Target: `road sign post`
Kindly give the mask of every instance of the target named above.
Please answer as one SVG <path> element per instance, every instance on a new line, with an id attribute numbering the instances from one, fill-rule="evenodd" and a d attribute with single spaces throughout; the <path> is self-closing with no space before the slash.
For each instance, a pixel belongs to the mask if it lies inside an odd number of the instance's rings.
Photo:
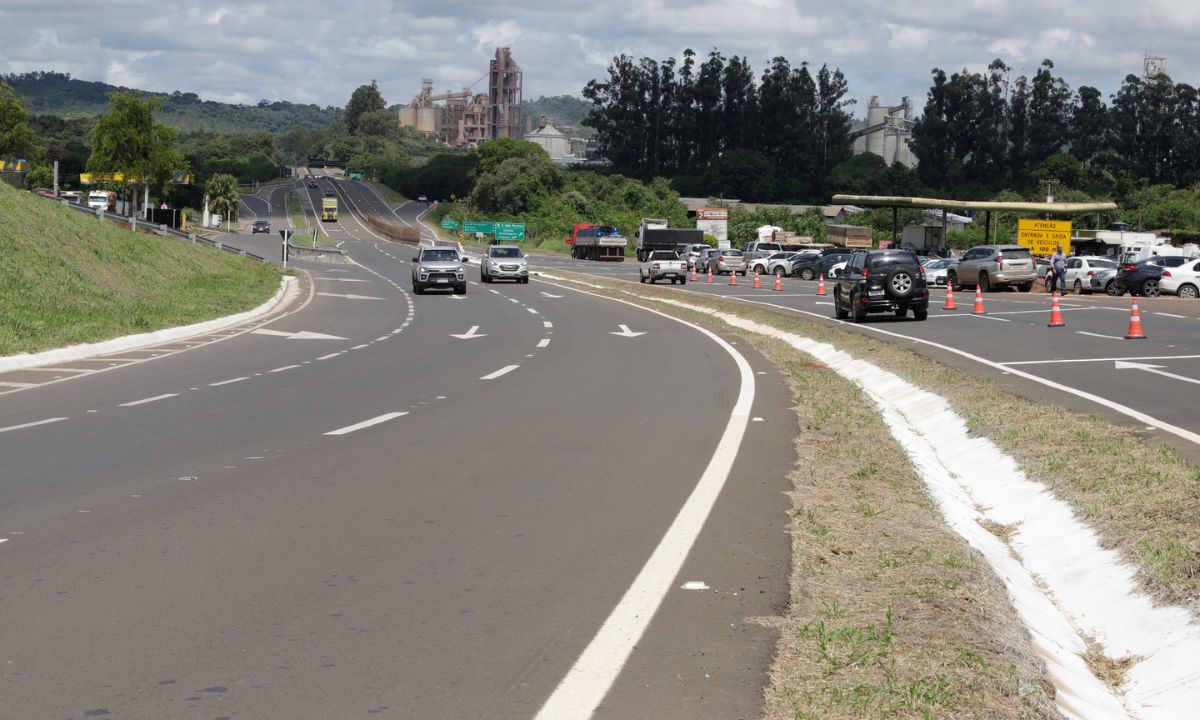
<path id="1" fill-rule="evenodd" d="M 288 247 L 289 241 L 293 232 L 291 229 L 279 230 L 282 240 L 282 262 L 285 269 L 287 268 L 288 254 L 289 254 Z"/>

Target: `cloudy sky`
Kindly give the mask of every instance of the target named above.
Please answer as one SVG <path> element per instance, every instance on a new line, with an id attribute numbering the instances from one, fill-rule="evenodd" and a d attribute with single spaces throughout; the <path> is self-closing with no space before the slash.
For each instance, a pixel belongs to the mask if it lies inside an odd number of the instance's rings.
<path id="1" fill-rule="evenodd" d="M 485 92 L 483 77 L 497 46 L 510 46 L 524 73 L 524 96 L 578 94 L 589 79 L 601 77 L 615 54 L 664 59 L 691 47 L 702 55 L 715 47 L 727 56 L 745 55 L 758 76 L 773 56 L 842 68 L 861 117 L 872 94 L 890 103 L 907 94 L 921 110 L 933 68 L 982 70 L 993 57 L 1030 76 L 1043 58 L 1051 58 L 1072 89 L 1091 84 L 1111 95 L 1127 73 L 1140 73 L 1145 53 L 1165 57 L 1174 81 L 1200 85 L 1200 3 L 1195 0 L 844 0 L 837 2 L 802 0 L 679 1 L 675 0 L 441 0 L 323 0 L 319 2 L 232 2 L 136 0 L 0 0 L 0 74 L 52 69 L 79 78 L 150 90 L 195 92 L 205 99 L 252 104 L 262 99 L 344 106 L 356 86 L 376 80 L 388 104 L 407 103 L 419 90 L 421 77 L 433 78 L 436 92 L 467 87 Z"/>

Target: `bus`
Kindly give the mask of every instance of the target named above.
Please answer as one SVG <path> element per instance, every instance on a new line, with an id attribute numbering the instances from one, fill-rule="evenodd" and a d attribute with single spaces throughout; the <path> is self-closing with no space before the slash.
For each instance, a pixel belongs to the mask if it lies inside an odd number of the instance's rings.
<path id="1" fill-rule="evenodd" d="M 323 197 L 322 202 L 322 221 L 336 221 L 338 216 L 338 203 L 337 198 L 330 193 Z"/>

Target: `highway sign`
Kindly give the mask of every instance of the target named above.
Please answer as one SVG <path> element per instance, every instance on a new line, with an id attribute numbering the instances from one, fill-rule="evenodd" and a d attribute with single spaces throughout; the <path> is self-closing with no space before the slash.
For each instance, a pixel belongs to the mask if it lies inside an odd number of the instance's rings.
<path id="1" fill-rule="evenodd" d="M 496 223 L 491 222 L 486 222 L 466 221 L 463 225 L 463 231 L 466 233 L 481 233 L 490 234 L 494 232 Z"/>
<path id="2" fill-rule="evenodd" d="M 524 223 L 505 222 L 495 223 L 495 240 L 522 241 L 525 239 L 525 227 Z"/>
<path id="3" fill-rule="evenodd" d="M 1025 218 L 1018 221 L 1018 243 L 1029 248 L 1034 255 L 1052 255 L 1055 251 L 1057 246 L 1061 245 L 1065 253 L 1069 253 L 1072 228 L 1071 221 L 1055 221 Z"/>
<path id="4" fill-rule="evenodd" d="M 443 219 L 441 222 L 441 227 L 448 229 L 458 229 L 458 221 L 451 219 Z"/>

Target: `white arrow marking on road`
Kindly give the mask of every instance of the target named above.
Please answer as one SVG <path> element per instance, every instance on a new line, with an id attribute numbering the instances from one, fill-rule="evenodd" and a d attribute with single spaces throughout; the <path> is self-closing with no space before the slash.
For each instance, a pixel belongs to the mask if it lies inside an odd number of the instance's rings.
<path id="1" fill-rule="evenodd" d="M 345 298 L 345 299 L 366 300 L 383 300 L 384 298 L 368 296 L 364 296 L 353 294 L 341 294 L 322 292 L 318 292 L 317 295 L 321 296 Z"/>
<path id="2" fill-rule="evenodd" d="M 1143 363 L 1139 363 L 1122 361 L 1115 361 L 1115 369 L 1137 369 L 1142 370 L 1163 376 L 1177 380 L 1195 384 L 1200 384 L 1200 379 L 1191 378 L 1176 374 L 1160 370 L 1161 366 Z"/>
<path id="3" fill-rule="evenodd" d="M 290 332 L 266 329 L 258 329 L 251 331 L 251 334 L 258 334 L 279 337 L 284 337 L 290 339 L 309 339 L 332 340 L 346 340 L 346 338 L 332 335 L 307 331 Z"/>
<path id="4" fill-rule="evenodd" d="M 564 297 L 561 295 L 556 295 L 548 293 L 548 292 L 543 291 L 542 290 L 541 295 L 545 297 L 550 298 L 558 299 Z"/>
<path id="5" fill-rule="evenodd" d="M 628 326 L 623 324 L 618 326 L 621 328 L 621 332 L 614 332 L 610 333 L 618 336 L 627 337 L 636 337 L 647 333 L 643 332 L 634 332 L 630 330 Z"/>
<path id="6" fill-rule="evenodd" d="M 472 326 L 468 332 L 464 334 L 452 334 L 449 336 L 461 339 L 471 339 L 479 337 L 485 337 L 487 334 L 477 334 L 478 326 Z"/>

